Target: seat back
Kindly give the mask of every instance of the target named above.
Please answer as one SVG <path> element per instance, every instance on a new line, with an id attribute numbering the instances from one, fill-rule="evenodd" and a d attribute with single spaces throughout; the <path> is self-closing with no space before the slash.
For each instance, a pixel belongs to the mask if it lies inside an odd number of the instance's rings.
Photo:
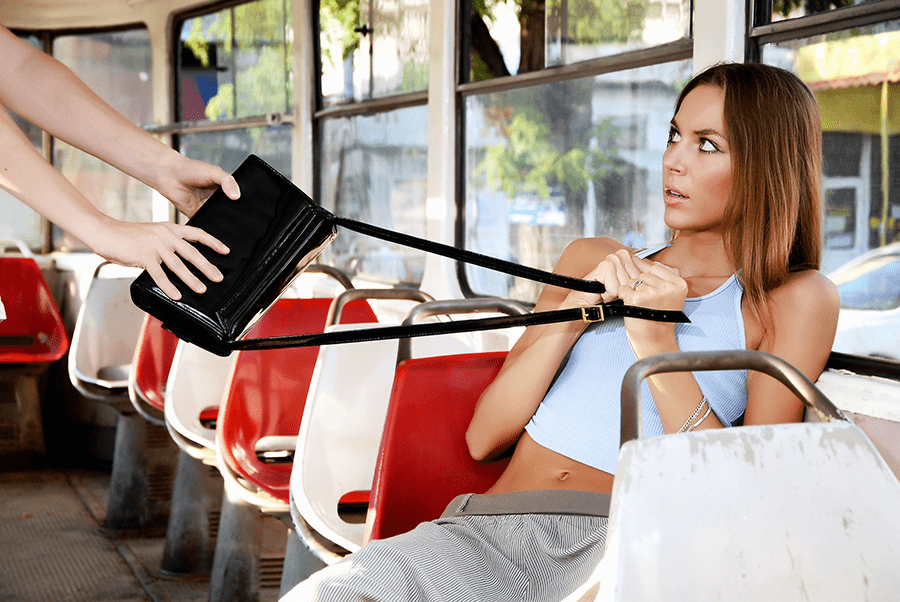
<path id="1" fill-rule="evenodd" d="M 216 419 L 234 360 L 234 356 L 224 357 L 214 354 L 179 339 L 173 358 L 164 393 L 164 415 L 167 428 L 179 447 L 188 454 L 209 464 L 215 464 L 216 435 L 207 418 Z"/>
<path id="2" fill-rule="evenodd" d="M 482 465 L 471 459 L 465 441 L 465 434 L 480 395 L 496 376 L 508 352 L 491 352 L 404 360 L 397 368 L 378 459 L 366 527 L 367 539 L 380 539 L 408 531 L 421 522 L 438 518 L 452 498 L 463 493 L 482 493 L 494 483 L 508 464 L 508 460 Z"/>
<path id="3" fill-rule="evenodd" d="M 316 533 L 348 551 L 354 551 L 362 546 L 364 524 L 345 522 L 338 513 L 339 500 L 347 493 L 370 489 L 396 362 L 397 340 L 383 340 L 322 347 L 313 375 L 298 436 L 291 479 L 291 497 L 297 511 Z M 338 325 L 329 327 L 326 331 L 344 330 L 348 327 Z"/>
<path id="4" fill-rule="evenodd" d="M 289 501 L 290 463 L 267 463 L 256 457 L 257 443 L 265 437 L 297 436 L 316 360 L 320 352 L 317 347 L 295 348 L 237 352 L 216 426 L 220 456 L 230 469 L 264 491 L 285 503 Z M 331 299 L 323 298 L 305 299 L 281 298 L 256 324 L 247 337 L 264 337 L 324 330 Z M 341 316 L 344 323 L 357 324 L 377 321 L 374 313 L 365 301 L 349 303 Z M 352 367 L 345 366 L 344 379 L 356 374 Z"/>
<path id="5" fill-rule="evenodd" d="M 132 364 L 132 369 L 129 382 L 129 395 L 134 406 L 143 414 L 142 408 L 149 407 L 160 413 L 164 411 L 164 393 L 178 341 L 177 336 L 162 328 L 162 322 L 148 314 L 145 318 L 139 335 Z"/>
<path id="6" fill-rule="evenodd" d="M 782 600 L 790 599 L 831 600 L 900 600 L 900 576 L 895 567 L 900 554 L 900 484 L 860 429 L 849 422 L 787 424 L 711 430 L 631 441 L 622 446 L 613 492 L 605 570 L 615 578 L 600 579 L 600 599 L 685 601 L 723 599 Z"/>
<path id="7" fill-rule="evenodd" d="M 135 306 L 130 297 L 130 285 L 139 271 L 101 263 L 95 271 L 79 313 L 72 339 L 68 362 L 70 380 L 79 392 L 89 398 L 102 399 L 127 396 L 131 367 L 139 335 L 144 319 L 144 312 Z"/>
<path id="8" fill-rule="evenodd" d="M 60 314 L 38 265 L 31 256 L 1 256 L 0 261 L 0 298 L 4 305 L 7 319 L 0 321 L 0 364 L 49 363 L 59 360 L 69 348 L 69 340 Z"/>

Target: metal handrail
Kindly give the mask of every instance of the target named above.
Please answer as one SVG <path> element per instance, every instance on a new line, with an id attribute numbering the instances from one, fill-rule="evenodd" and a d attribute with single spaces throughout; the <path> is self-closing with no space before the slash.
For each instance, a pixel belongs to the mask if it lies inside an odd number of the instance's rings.
<path id="1" fill-rule="evenodd" d="M 326 321 L 325 328 L 339 323 L 344 306 L 351 301 L 356 300 L 374 299 L 393 300 L 409 300 L 421 302 L 434 301 L 433 297 L 421 290 L 409 288 L 391 288 L 387 289 L 353 289 L 345 291 L 336 297 L 330 306 Z"/>
<path id="2" fill-rule="evenodd" d="M 821 422 L 848 421 L 843 413 L 801 372 L 784 360 L 764 352 L 748 350 L 679 352 L 655 355 L 636 362 L 624 375 L 621 392 L 621 419 L 620 446 L 627 442 L 641 437 L 641 417 L 640 388 L 642 380 L 654 374 L 687 371 L 732 370 L 746 369 L 762 372 L 780 381 L 818 416 Z"/>
<path id="3" fill-rule="evenodd" d="M 509 315 L 525 315 L 531 313 L 526 307 L 515 301 L 497 297 L 483 297 L 479 298 L 431 301 L 415 306 L 407 315 L 402 324 L 410 325 L 421 319 L 438 315 L 477 313 L 501 313 Z M 410 338 L 400 338 L 398 347 L 397 364 L 411 357 L 411 351 L 412 343 Z"/>

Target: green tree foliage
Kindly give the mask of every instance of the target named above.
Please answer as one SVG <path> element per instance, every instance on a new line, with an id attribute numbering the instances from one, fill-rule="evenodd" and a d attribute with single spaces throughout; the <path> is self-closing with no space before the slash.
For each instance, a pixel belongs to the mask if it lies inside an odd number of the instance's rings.
<path id="1" fill-rule="evenodd" d="M 189 34 L 184 44 L 203 67 L 226 67 L 232 71 L 233 82 L 220 84 L 217 93 L 207 104 L 206 115 L 211 120 L 262 114 L 275 110 L 284 110 L 292 99 L 291 64 L 290 3 L 283 0 L 259 0 L 255 2 L 220 11 L 213 16 L 197 17 L 191 22 Z M 211 65 L 210 46 L 215 46 L 218 65 Z"/>
<path id="2" fill-rule="evenodd" d="M 320 28 L 322 40 L 322 59 L 330 61 L 333 65 L 337 66 L 352 55 L 360 47 L 360 34 L 354 30 L 360 25 L 361 17 L 359 0 L 320 0 Z M 338 44 L 341 49 L 341 57 L 332 57 L 331 48 Z"/>
<path id="3" fill-rule="evenodd" d="M 494 95 L 486 112 L 488 122 L 504 141 L 487 149 L 476 166 L 475 176 L 483 179 L 486 184 L 511 199 L 520 194 L 531 194 L 548 199 L 552 191 L 564 194 L 571 224 L 581 225 L 588 181 L 594 181 L 599 191 L 603 179 L 619 172 L 616 142 L 618 131 L 609 119 L 595 124 L 590 113 L 592 89 L 591 80 L 577 80 Z M 522 51 L 518 73 L 544 68 L 545 10 L 551 12 L 546 22 L 566 25 L 566 33 L 554 32 L 569 44 L 623 43 L 641 34 L 648 0 L 564 0 L 517 0 Z M 488 24 L 493 23 L 498 5 L 512 0 L 472 0 L 472 57 L 473 79 L 479 79 L 509 75 L 496 42 L 490 36 Z M 559 12 L 564 9 L 566 20 Z"/>

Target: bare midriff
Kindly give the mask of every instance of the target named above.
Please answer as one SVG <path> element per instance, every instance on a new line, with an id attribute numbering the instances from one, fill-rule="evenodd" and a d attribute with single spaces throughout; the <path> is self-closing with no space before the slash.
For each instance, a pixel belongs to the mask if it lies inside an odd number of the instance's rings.
<path id="1" fill-rule="evenodd" d="M 507 468 L 498 480 L 486 493 L 491 494 L 536 490 L 565 489 L 612 493 L 613 475 L 576 461 L 546 448 L 534 441 L 526 431 L 520 437 L 515 451 Z"/>

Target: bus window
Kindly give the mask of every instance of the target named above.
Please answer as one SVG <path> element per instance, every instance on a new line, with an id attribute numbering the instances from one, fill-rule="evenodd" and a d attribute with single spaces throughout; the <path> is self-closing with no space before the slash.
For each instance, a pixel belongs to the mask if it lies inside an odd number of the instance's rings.
<path id="1" fill-rule="evenodd" d="M 105 101 L 133 122 L 141 124 L 152 123 L 152 105 L 151 51 L 149 35 L 144 28 L 120 31 L 60 36 L 53 40 L 53 56 L 65 64 Z M 151 189 L 107 164 L 58 140 L 54 140 L 53 162 L 65 177 L 103 212 L 117 219 L 128 221 L 150 221 L 152 217 L 152 200 Z M 82 243 L 54 226 L 53 243 L 54 248 L 66 250 L 82 250 L 87 248 Z"/>
<path id="2" fill-rule="evenodd" d="M 320 35 L 321 88 L 323 107 L 380 98 L 397 94 L 423 91 L 427 89 L 428 67 L 428 0 L 405 0 L 401 2 L 390 0 L 319 0 Z"/>
<path id="3" fill-rule="evenodd" d="M 626 0 L 622 2 L 609 2 L 605 0 L 550 0 L 544 3 L 522 0 L 472 0 L 469 21 L 469 54 L 471 66 L 470 82 L 530 72 L 658 45 L 690 37 L 691 2 L 686 0 Z"/>
<path id="4" fill-rule="evenodd" d="M 320 203 L 337 214 L 420 237 L 425 237 L 426 222 L 427 132 L 427 107 L 423 105 L 370 115 L 322 119 L 319 138 L 320 174 Z M 426 256 L 422 252 L 343 230 L 322 255 L 325 261 L 352 275 L 360 273 L 416 285 L 421 283 Z"/>
<path id="5" fill-rule="evenodd" d="M 472 95 L 466 99 L 465 197 L 466 211 L 466 248 L 543 269 L 551 269 L 567 244 L 577 238 L 588 236 L 611 236 L 637 248 L 666 241 L 671 236 L 663 222 L 661 159 L 666 146 L 668 126 L 678 93 L 691 75 L 691 61 L 684 60 L 510 91 Z M 466 272 L 472 292 L 535 301 L 541 285 L 469 266 Z"/>
<path id="6" fill-rule="evenodd" d="M 260 0 L 188 18 L 178 24 L 180 43 L 177 50 L 178 119 L 183 122 L 240 118 L 263 115 L 269 112 L 290 112 L 293 103 L 291 80 L 291 25 L 290 4 L 280 0 Z"/>
<path id="7" fill-rule="evenodd" d="M 822 270 L 838 283 L 843 307 L 834 347 L 836 351 L 896 358 L 894 311 L 896 289 L 885 285 L 897 270 L 874 270 L 871 275 L 850 281 L 847 277 L 861 261 L 869 265 L 893 252 L 893 243 L 900 243 L 900 85 L 896 67 L 900 57 L 900 20 L 888 20 L 868 8 L 857 7 L 850 3 L 821 5 L 828 14 L 818 16 L 814 24 L 804 25 L 804 18 L 791 19 L 772 25 L 760 22 L 750 35 L 756 35 L 761 61 L 791 70 L 801 78 L 815 95 L 822 119 L 823 134 L 824 242 Z M 775 3 L 771 20 L 777 22 L 779 4 Z"/>

